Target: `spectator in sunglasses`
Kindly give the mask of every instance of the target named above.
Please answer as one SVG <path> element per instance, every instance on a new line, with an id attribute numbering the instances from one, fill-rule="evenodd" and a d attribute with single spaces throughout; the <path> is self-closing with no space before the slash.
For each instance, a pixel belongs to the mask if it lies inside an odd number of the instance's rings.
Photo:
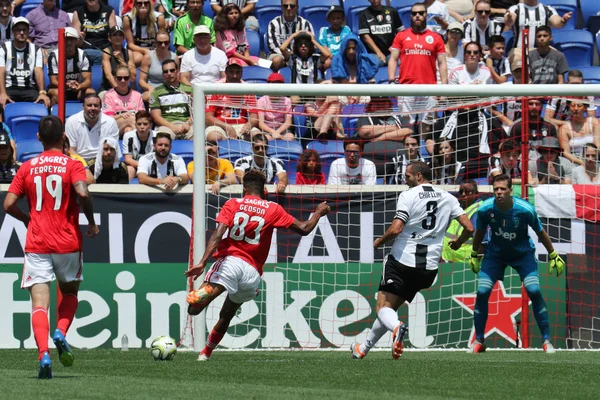
<path id="1" fill-rule="evenodd" d="M 142 90 L 142 94 L 144 102 L 148 103 L 150 99 L 153 90 L 164 82 L 162 63 L 167 60 L 174 60 L 178 67 L 178 60 L 175 53 L 169 49 L 170 43 L 170 35 L 164 30 L 160 30 L 156 36 L 156 45 L 155 49 L 151 50 L 143 57 L 140 69 L 140 74 L 139 85 Z"/>
<path id="2" fill-rule="evenodd" d="M 135 113 L 145 109 L 141 94 L 135 90 L 131 89 L 130 85 L 131 75 L 128 67 L 124 66 L 118 66 L 115 77 L 117 83 L 116 87 L 106 92 L 104 98 L 103 112 L 107 115 L 114 117 L 119 127 L 119 134 L 122 138 L 124 133 L 136 129 L 135 118 Z"/>

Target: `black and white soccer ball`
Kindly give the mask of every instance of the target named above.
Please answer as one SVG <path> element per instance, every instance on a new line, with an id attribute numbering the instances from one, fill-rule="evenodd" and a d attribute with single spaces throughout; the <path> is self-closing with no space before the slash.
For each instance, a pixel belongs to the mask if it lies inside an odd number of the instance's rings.
<path id="1" fill-rule="evenodd" d="M 155 361 L 169 361 L 173 359 L 177 351 L 177 346 L 176 341 L 172 338 L 168 336 L 161 336 L 153 340 L 151 344 L 151 354 Z"/>

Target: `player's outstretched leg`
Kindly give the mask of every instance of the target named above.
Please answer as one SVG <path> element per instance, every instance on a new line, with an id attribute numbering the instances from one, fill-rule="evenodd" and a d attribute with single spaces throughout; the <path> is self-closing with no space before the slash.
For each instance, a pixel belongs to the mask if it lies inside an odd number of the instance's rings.
<path id="1" fill-rule="evenodd" d="M 480 272 L 479 277 L 477 291 L 476 301 L 474 309 L 474 323 L 476 336 L 476 340 L 473 345 L 472 349 L 474 353 L 484 352 L 485 350 L 484 340 L 485 336 L 485 328 L 488 316 L 488 302 L 495 282 L 484 272 Z"/>
<path id="2" fill-rule="evenodd" d="M 218 345 L 226 333 L 232 319 L 242 304 L 231 301 L 229 297 L 227 297 L 221 309 L 218 322 L 215 325 L 210 333 L 206 344 L 204 348 L 201 352 L 198 358 L 198 361 L 208 361 L 211 356 L 213 351 Z"/>
<path id="3" fill-rule="evenodd" d="M 53 378 L 52 371 L 52 362 L 48 351 L 46 351 L 42 356 L 40 360 L 40 365 L 38 375 L 38 379 L 51 379 Z"/>
<path id="4" fill-rule="evenodd" d="M 204 282 L 199 288 L 188 293 L 186 300 L 189 305 L 188 308 L 188 314 L 194 316 L 199 314 L 218 296 L 225 291 L 225 288 L 221 285 L 208 282 Z"/>
<path id="5" fill-rule="evenodd" d="M 541 292 L 537 272 L 528 274 L 523 280 L 523 282 L 527 293 L 532 302 L 534 316 L 541 332 L 544 341 L 543 346 L 543 350 L 548 353 L 552 353 L 555 351 L 553 346 L 550 341 L 548 313 L 545 301 Z"/>

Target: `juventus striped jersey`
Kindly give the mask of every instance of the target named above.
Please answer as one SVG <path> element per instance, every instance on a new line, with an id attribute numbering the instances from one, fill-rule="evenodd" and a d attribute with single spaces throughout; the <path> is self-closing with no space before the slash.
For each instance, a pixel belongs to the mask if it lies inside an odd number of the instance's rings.
<path id="1" fill-rule="evenodd" d="M 521 34 L 524 28 L 529 27 L 529 47 L 532 48 L 535 46 L 535 40 L 536 28 L 544 25 L 549 26 L 550 17 L 558 14 L 553 7 L 541 4 L 534 6 L 529 6 L 522 3 L 520 3 L 509 8 L 509 12 L 516 14 L 516 18 L 513 26 L 513 30 L 515 34 L 515 47 L 521 48 L 522 42 L 522 36 Z"/>
<path id="2" fill-rule="evenodd" d="M 494 35 L 501 35 L 503 26 L 495 21 L 489 20 L 487 27 L 483 31 L 478 24 L 476 18 L 466 21 L 463 26 L 465 32 L 463 42 L 463 46 L 471 42 L 476 42 L 483 46 L 487 46 L 490 37 Z"/>
<path id="3" fill-rule="evenodd" d="M 296 32 L 303 31 L 301 30 L 308 31 L 314 34 L 315 33 L 312 25 L 309 21 L 299 16 L 297 16 L 295 20 L 290 22 L 285 21 L 284 16 L 278 16 L 269 22 L 267 34 L 269 51 L 271 53 L 281 54 L 280 47 L 287 38 Z M 289 46 L 293 49 L 293 41 Z"/>
<path id="4" fill-rule="evenodd" d="M 11 87 L 25 87 L 37 88 L 34 73 L 34 68 L 43 68 L 43 58 L 41 49 L 31 43 L 27 43 L 24 49 L 18 49 L 14 47 L 14 41 L 7 41 L 0 46 L 0 67 L 6 67 L 6 88 Z"/>
<path id="5" fill-rule="evenodd" d="M 81 73 L 86 72 L 91 72 L 91 63 L 88 57 L 82 49 L 78 49 L 74 57 L 67 60 L 67 71 L 66 80 L 68 81 L 73 80 L 81 83 L 83 80 Z M 58 50 L 53 50 L 48 57 L 48 75 L 53 76 L 58 75 L 58 66 L 57 62 L 58 56 Z"/>

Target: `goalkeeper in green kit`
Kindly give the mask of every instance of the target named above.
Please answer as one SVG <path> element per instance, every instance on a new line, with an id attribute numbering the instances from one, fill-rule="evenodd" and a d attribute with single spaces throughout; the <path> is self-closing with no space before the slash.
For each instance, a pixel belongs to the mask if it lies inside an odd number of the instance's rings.
<path id="1" fill-rule="evenodd" d="M 485 351 L 484 339 L 485 329 L 488 313 L 488 301 L 496 281 L 504 279 L 504 270 L 509 265 L 517 271 L 532 302 L 534 316 L 539 327 L 543 338 L 543 350 L 548 353 L 554 352 L 554 347 L 550 341 L 548 315 L 545 302 L 540 289 L 535 245 L 528 232 L 529 226 L 534 230 L 549 254 L 549 273 L 560 275 L 564 271 L 565 263 L 554 249 L 550 239 L 543 227 L 534 207 L 525 200 L 512 196 L 512 179 L 506 175 L 498 175 L 492 180 L 494 197 L 484 201 L 477 211 L 477 221 L 473 241 L 473 249 L 469 262 L 471 270 L 478 274 L 477 296 L 474 311 L 474 321 L 476 338 L 472 348 L 474 354 Z M 482 259 L 478 252 L 489 225 L 489 239 Z"/>

